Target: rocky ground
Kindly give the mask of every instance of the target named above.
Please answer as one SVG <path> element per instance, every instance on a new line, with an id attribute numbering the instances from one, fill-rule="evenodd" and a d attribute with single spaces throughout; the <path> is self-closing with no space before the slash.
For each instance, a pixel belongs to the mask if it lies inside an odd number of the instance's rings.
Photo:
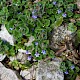
<path id="1" fill-rule="evenodd" d="M 0 54 L 0 80 L 64 80 L 64 75 L 61 69 L 60 70 L 60 65 L 62 61 L 64 58 L 63 59 L 61 56 L 63 55 L 65 57 L 71 61 L 72 61 L 76 64 L 80 64 L 80 58 L 79 60 L 75 59 L 79 57 L 78 56 L 77 53 L 75 56 L 75 50 L 73 50 L 72 42 L 73 42 L 76 40 L 72 38 L 76 35 L 72 33 L 65 28 L 67 28 L 66 26 L 68 25 L 63 26 L 65 25 L 63 25 L 57 28 L 52 31 L 52 34 L 50 38 L 50 45 L 49 47 L 53 50 L 55 50 L 56 54 L 56 56 L 60 56 L 60 57 L 62 58 L 57 58 L 59 57 L 53 59 L 52 61 L 45 60 L 44 62 L 44 60 L 38 61 L 38 64 L 37 65 L 33 65 L 31 68 L 22 70 L 19 70 L 17 66 L 16 69 L 16 70 L 11 68 L 11 67 L 7 65 L 8 60 L 11 61 L 15 60 L 19 60 L 21 64 L 25 63 L 26 58 L 27 60 L 27 55 L 23 53 L 27 52 L 26 51 L 21 49 L 17 50 L 20 52 L 14 57 L 7 57 L 7 55 Z M 14 46 L 14 40 L 12 35 L 10 35 L 5 27 L 5 25 L 2 25 L 1 28 L 0 34 L 0 38 L 7 41 L 8 42 L 12 45 Z M 34 37 L 32 35 L 29 40 L 29 43 L 24 44 L 27 45 L 31 45 L 32 41 L 34 41 Z M 80 8 L 80 0 L 76 0 L 78 1 L 76 2 L 78 6 L 79 10 Z M 78 76 L 76 80 L 80 80 L 79 77 L 80 76 Z M 64 55 L 63 51 L 66 51 L 64 52 L 68 54 L 65 54 Z M 66 39 L 69 42 L 67 43 L 66 44 Z M 37 1 L 38 0 L 34 1 L 37 2 Z M 7 60 L 7 61 L 4 60 L 8 59 Z M 56 51 L 57 49 L 57 53 Z M 71 41 L 72 40 L 74 41 Z M 61 42 L 63 43 L 60 43 Z M 68 49 L 69 48 L 71 49 Z"/>

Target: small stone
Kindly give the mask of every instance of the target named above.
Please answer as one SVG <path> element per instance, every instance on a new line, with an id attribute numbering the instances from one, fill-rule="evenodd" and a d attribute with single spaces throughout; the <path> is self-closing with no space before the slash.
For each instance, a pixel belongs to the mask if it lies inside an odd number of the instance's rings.
<path id="1" fill-rule="evenodd" d="M 4 54 L 0 54 L 0 61 L 4 60 L 4 59 L 6 56 L 6 54 L 2 55 Z"/>
<path id="2" fill-rule="evenodd" d="M 19 60 L 22 64 L 26 63 L 27 58 L 28 56 L 26 54 L 22 53 L 19 52 L 16 57 L 16 60 Z"/>
<path id="3" fill-rule="evenodd" d="M 26 80 L 35 80 L 33 79 L 37 80 L 35 79 L 36 73 L 36 67 L 38 66 L 34 65 L 31 67 L 31 68 L 23 70 L 20 71 L 20 75 Z"/>
<path id="4" fill-rule="evenodd" d="M 20 75 L 26 79 L 30 79 L 30 72 L 28 70 L 24 70 L 22 71 L 21 69 Z"/>

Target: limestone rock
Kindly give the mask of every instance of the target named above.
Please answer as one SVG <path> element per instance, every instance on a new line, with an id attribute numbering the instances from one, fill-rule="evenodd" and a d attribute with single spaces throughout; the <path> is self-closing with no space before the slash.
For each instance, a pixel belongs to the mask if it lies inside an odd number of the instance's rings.
<path id="1" fill-rule="evenodd" d="M 27 58 L 27 54 L 23 53 L 21 53 L 19 52 L 16 57 L 17 61 L 18 59 L 20 63 L 21 61 L 22 64 L 26 63 Z"/>
<path id="2" fill-rule="evenodd" d="M 0 64 L 0 80 L 22 80 L 20 79 L 19 79 L 15 73 L 15 72 L 10 69 L 7 69 L 1 62 Z"/>
<path id="3" fill-rule="evenodd" d="M 61 63 L 58 59 L 56 60 L 51 62 L 47 62 L 41 61 L 38 63 L 38 67 L 36 73 L 36 80 L 64 80 L 64 76 L 62 71 L 60 69 L 60 63 Z"/>
<path id="4" fill-rule="evenodd" d="M 18 60 L 21 64 L 27 63 L 26 62 L 27 58 L 27 54 L 18 52 L 18 54 L 17 55 L 13 57 L 9 57 L 10 61 Z"/>
<path id="5" fill-rule="evenodd" d="M 34 80 L 36 75 L 36 65 L 34 65 L 29 69 L 21 70 L 20 74 L 23 78 L 24 77 L 25 80 Z"/>
<path id="6" fill-rule="evenodd" d="M 1 28 L 0 34 L 0 38 L 7 41 L 8 42 L 12 45 L 14 45 L 14 40 L 12 35 L 10 35 L 5 26 L 6 25 L 2 25 Z"/>
<path id="7" fill-rule="evenodd" d="M 0 61 L 4 60 L 4 59 L 6 56 L 6 54 L 2 55 L 4 54 L 0 54 Z"/>

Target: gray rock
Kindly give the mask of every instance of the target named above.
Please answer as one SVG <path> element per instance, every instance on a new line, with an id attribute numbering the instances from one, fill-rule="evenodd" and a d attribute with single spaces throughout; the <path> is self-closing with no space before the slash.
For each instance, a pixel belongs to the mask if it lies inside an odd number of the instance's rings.
<path id="1" fill-rule="evenodd" d="M 9 69 L 7 69 L 1 62 L 0 65 L 0 80 L 22 80 L 20 79 L 19 79 L 13 70 Z"/>
<path id="2" fill-rule="evenodd" d="M 76 1 L 78 9 L 80 10 L 80 0 L 78 0 Z"/>
<path id="3" fill-rule="evenodd" d="M 19 62 L 23 64 L 26 63 L 27 57 L 28 55 L 24 53 L 21 53 L 19 52 L 16 57 L 16 61 L 17 60 L 21 61 Z"/>
<path id="4" fill-rule="evenodd" d="M 28 54 L 20 52 L 19 51 L 17 55 L 13 57 L 9 57 L 10 61 L 18 60 L 21 64 L 25 64 L 27 59 Z"/>
<path id="5" fill-rule="evenodd" d="M 2 55 L 4 54 L 0 54 L 0 61 L 4 60 L 4 59 L 6 56 L 6 54 Z"/>
<path id="6" fill-rule="evenodd" d="M 60 68 L 61 61 L 58 59 L 55 60 L 50 62 L 39 61 L 41 62 L 38 63 L 38 67 L 36 71 L 36 80 L 64 80 L 64 76 L 63 73 Z"/>
<path id="7" fill-rule="evenodd" d="M 0 34 L 0 38 L 3 40 L 5 40 L 10 43 L 10 44 L 14 46 L 14 39 L 12 35 L 10 35 L 5 26 L 6 25 L 2 25 L 1 28 Z"/>
<path id="8" fill-rule="evenodd" d="M 59 50 L 60 48 L 60 46 L 64 46 L 66 39 L 67 36 L 69 38 L 67 39 L 72 39 L 72 37 L 71 33 L 72 35 L 71 31 L 67 30 L 67 25 L 65 26 L 63 25 L 57 28 L 54 28 L 52 31 L 52 33 L 50 37 L 50 42 L 49 47 L 53 50 Z"/>
<path id="9" fill-rule="evenodd" d="M 38 66 L 34 65 L 29 69 L 21 70 L 20 73 L 21 76 L 24 77 L 25 80 L 34 80 L 35 79 L 36 71 L 36 67 Z"/>

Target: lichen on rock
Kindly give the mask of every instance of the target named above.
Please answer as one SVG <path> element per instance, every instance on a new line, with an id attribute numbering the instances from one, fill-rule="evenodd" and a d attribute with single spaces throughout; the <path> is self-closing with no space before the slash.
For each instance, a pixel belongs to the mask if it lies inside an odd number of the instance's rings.
<path id="1" fill-rule="evenodd" d="M 65 25 L 62 25 L 57 28 L 54 28 L 52 31 L 52 33 L 50 37 L 50 41 L 49 46 L 51 49 L 55 51 L 56 50 L 58 50 L 62 47 L 60 46 L 65 46 L 66 41 L 71 40 L 73 36 L 71 30 L 70 32 L 67 28 L 67 25 L 63 26 Z"/>

